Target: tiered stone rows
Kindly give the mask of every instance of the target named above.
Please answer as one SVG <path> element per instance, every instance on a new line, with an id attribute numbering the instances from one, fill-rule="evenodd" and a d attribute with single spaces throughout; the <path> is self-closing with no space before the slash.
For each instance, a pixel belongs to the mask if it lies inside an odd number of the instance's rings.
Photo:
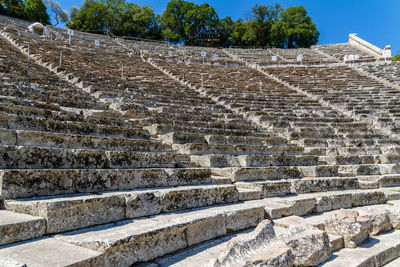
<path id="1" fill-rule="evenodd" d="M 373 55 L 347 43 L 340 43 L 342 44 L 337 44 L 319 45 L 313 46 L 313 49 L 318 50 L 331 56 L 338 59 L 338 60 L 343 61 L 345 56 L 354 55 L 358 55 L 360 59 L 355 61 L 362 62 L 368 62 L 375 61 L 377 60 L 376 56 Z"/>
<path id="2" fill-rule="evenodd" d="M 257 62 L 259 66 L 272 65 L 289 65 L 312 64 L 320 64 L 333 63 L 337 60 L 333 60 L 314 50 L 301 48 L 297 49 L 279 49 L 275 48 L 263 49 L 235 49 L 231 48 L 225 50 L 233 55 L 247 62 Z M 302 61 L 298 61 L 298 56 L 303 55 Z M 276 56 L 276 60 L 271 59 Z"/>
<path id="3" fill-rule="evenodd" d="M 137 229 L 136 222 L 123 220 L 178 210 L 238 201 L 238 193 L 233 185 L 212 185 L 209 169 L 188 168 L 190 157 L 176 153 L 171 146 L 151 139 L 148 131 L 143 129 L 143 119 L 111 109 L 107 103 L 61 79 L 33 62 L 33 57 L 29 61 L 6 41 L 1 39 L 2 77 L 1 104 L 1 187 L 2 207 L 0 219 L 1 245 L 91 226 L 115 222 Z M 122 259 L 103 262 L 103 254 L 70 245 L 52 238 L 44 238 L 19 246 L 16 252 L 9 253 L 5 247 L 0 249 L 5 260 L 15 260 L 30 264 L 54 265 L 85 264 L 117 264 L 120 260 L 130 264 L 138 259 Z M 47 247 L 56 247 L 56 254 L 66 253 L 61 259 L 45 257 Z M 182 230 L 199 221 L 188 219 Z M 242 205 L 237 208 L 240 212 L 248 212 L 249 208 Z M 56 41 L 42 41 L 38 39 L 36 43 L 56 43 Z M 31 55 L 37 52 L 32 40 Z M 38 253 L 26 253 L 25 247 Z M 218 213 L 222 216 L 227 213 L 220 209 Z M 98 236 L 96 230 L 86 230 Z M 24 32 L 19 38 L 25 39 Z"/>
<path id="4" fill-rule="evenodd" d="M 171 265 L 171 260 L 182 265 L 205 266 L 212 258 L 214 264 L 228 263 L 226 241 L 243 230 L 248 232 L 266 218 L 275 221 L 275 227 L 268 221 L 262 222 L 256 232 L 238 240 L 232 248 L 243 249 L 242 244 L 252 244 L 262 236 L 261 246 L 271 258 L 236 258 L 241 265 L 245 261 L 272 261 L 278 266 L 294 264 L 315 265 L 327 260 L 335 247 L 348 237 L 347 233 L 335 233 L 343 237 L 327 236 L 329 224 L 310 222 L 294 231 L 284 229 L 285 221 L 301 220 L 297 216 L 386 203 L 399 197 L 397 190 L 384 187 L 398 184 L 397 153 L 387 154 L 389 148 L 396 152 L 397 142 L 365 123 L 358 122 L 256 71 L 244 66 L 243 60 L 227 60 L 220 50 L 209 49 L 204 64 L 197 54 L 204 49 L 188 47 L 171 57 L 145 52 L 119 40 L 112 43 L 112 38 L 77 32 L 68 46 L 68 38 L 47 39 L 26 33 L 22 28 L 7 27 L 1 34 L 0 45 L 0 79 L 0 134 L 1 138 L 0 185 L 0 264 L 44 266 L 61 265 L 125 266 L 150 261 L 157 265 Z M 295 249 L 295 244 L 306 244 L 311 239 L 321 245 L 318 251 Z M 396 209 L 385 206 L 386 215 L 390 217 L 390 227 L 398 228 Z M 199 252 L 198 258 L 189 256 L 205 247 L 211 249 L 205 254 Z M 288 59 L 299 51 L 281 51 Z M 382 236 L 382 243 L 399 235 L 394 231 L 387 240 Z M 104 46 L 94 47 L 94 40 L 99 40 Z M 375 221 L 369 211 L 369 226 Z M 378 265 L 395 258 L 399 255 L 380 261 Z M 220 55 L 219 60 L 209 57 L 215 53 Z M 313 61 L 319 62 L 322 57 L 319 53 Z M 303 50 L 311 56 L 316 52 Z M 381 249 L 385 254 L 390 247 Z"/>
<path id="5" fill-rule="evenodd" d="M 397 89 L 387 85 L 382 81 L 376 80 L 362 74 L 348 67 L 342 66 L 341 67 L 298 68 L 297 69 L 289 68 L 283 70 L 275 68 L 264 69 L 269 73 L 274 75 L 294 86 L 298 86 L 303 90 L 317 96 L 322 97 L 322 99 L 350 113 L 354 112 L 356 117 L 368 121 L 396 137 L 399 132 L 399 128 L 398 124 L 399 118 L 399 114 L 397 108 L 399 101 L 399 93 Z M 303 76 L 307 75 L 308 79 L 304 81 Z M 364 67 L 369 69 L 374 67 Z"/>
<path id="6" fill-rule="evenodd" d="M 400 86 L 400 66 L 398 62 L 394 62 L 390 64 L 367 64 L 359 66 L 364 70 L 393 84 L 397 86 Z"/>

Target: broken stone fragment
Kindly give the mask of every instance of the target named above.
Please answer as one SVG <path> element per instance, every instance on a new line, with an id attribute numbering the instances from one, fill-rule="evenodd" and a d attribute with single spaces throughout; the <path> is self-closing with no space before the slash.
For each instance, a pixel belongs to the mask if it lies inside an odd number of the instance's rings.
<path id="1" fill-rule="evenodd" d="M 359 244 L 366 240 L 369 235 L 371 224 L 371 218 L 367 216 L 359 216 L 358 212 L 354 210 L 341 210 L 337 211 L 331 212 L 326 215 L 325 227 L 325 231 L 330 234 L 343 236 L 344 240 L 345 247 L 351 248 L 355 248 Z"/>
<path id="2" fill-rule="evenodd" d="M 307 230 L 293 236 L 289 239 L 285 240 L 286 245 L 291 248 L 294 256 L 294 266 L 315 266 L 325 261 L 330 257 L 331 253 L 329 238 L 326 232 L 319 230 Z"/>
<path id="3" fill-rule="evenodd" d="M 361 216 L 371 217 L 370 235 L 375 236 L 388 231 L 392 229 L 393 227 L 390 221 L 389 215 L 387 211 L 381 210 L 379 210 L 375 208 L 366 207 L 358 210 Z"/>
<path id="4" fill-rule="evenodd" d="M 250 233 L 237 236 L 227 244 L 227 250 L 222 254 L 213 262 L 212 266 L 224 266 L 232 264 L 238 262 L 244 261 L 252 255 L 253 255 L 258 251 L 264 248 L 274 240 L 275 234 L 273 224 L 270 220 L 264 220 L 260 222 L 254 231 Z"/>

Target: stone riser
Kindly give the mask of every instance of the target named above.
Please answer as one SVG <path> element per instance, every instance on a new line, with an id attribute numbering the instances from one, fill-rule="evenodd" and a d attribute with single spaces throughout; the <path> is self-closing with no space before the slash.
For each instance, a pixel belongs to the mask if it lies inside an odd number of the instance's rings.
<path id="1" fill-rule="evenodd" d="M 2 145 L 21 146 L 32 146 L 58 148 L 79 149 L 92 149 L 128 151 L 157 152 L 170 150 L 169 145 L 164 145 L 159 142 L 151 140 L 129 139 L 109 138 L 105 138 L 93 136 L 57 134 L 46 132 L 28 131 L 16 130 L 0 129 L 0 141 Z"/>
<path id="2" fill-rule="evenodd" d="M 233 185 L 201 185 L 199 186 L 191 186 L 171 188 L 166 188 L 117 192 L 105 192 L 94 195 L 89 194 L 79 195 L 69 195 L 29 199 L 5 200 L 5 206 L 6 210 L 44 218 L 46 221 L 46 234 L 63 232 L 90 226 L 145 216 L 155 215 L 168 212 L 180 210 L 233 202 L 238 202 L 238 193 Z"/>
<path id="3" fill-rule="evenodd" d="M 212 173 L 219 176 L 228 177 L 232 178 L 232 182 L 255 180 L 271 180 L 292 179 L 309 178 L 332 177 L 355 177 L 359 175 L 374 175 L 397 174 L 400 172 L 399 166 L 396 164 L 391 164 L 371 165 L 365 164 L 367 165 L 329 165 L 307 166 L 302 166 L 290 167 L 286 166 L 266 167 L 239 167 L 217 168 L 212 168 Z"/>
<path id="4" fill-rule="evenodd" d="M 13 146 L 4 146 L 0 148 L 0 157 L 2 160 L 0 164 L 0 168 L 5 169 L 94 169 L 113 168 L 117 169 L 126 168 L 132 169 L 135 168 L 170 168 L 183 165 L 182 162 L 189 161 L 189 157 L 182 155 L 177 155 L 172 153 L 152 152 L 125 152 L 109 151 L 87 150 L 73 150 L 65 149 Z"/>
<path id="5" fill-rule="evenodd" d="M 16 198 L 21 198 L 79 193 L 92 193 L 109 190 L 126 190 L 138 188 L 144 188 L 174 186 L 184 185 L 203 184 L 211 183 L 211 173 L 209 169 L 163 169 L 114 169 L 76 170 L 72 169 L 68 170 L 4 170 L 0 171 L 0 196 L 5 199 Z"/>
<path id="6" fill-rule="evenodd" d="M 94 135 L 106 137 L 112 136 L 125 138 L 148 139 L 149 135 L 147 131 L 135 129 L 130 129 L 97 125 L 93 125 L 71 122 L 67 122 L 61 123 L 57 121 L 46 119 L 33 118 L 21 116 L 9 115 L 0 114 L 0 127 L 17 130 L 29 130 L 59 133 L 87 135 Z"/>
<path id="7" fill-rule="evenodd" d="M 314 192 L 321 192 L 341 190 L 358 189 L 359 187 L 359 183 L 357 178 L 348 178 L 333 177 L 331 178 L 324 178 L 306 179 L 308 178 L 277 181 L 260 181 L 238 182 L 235 183 L 235 186 L 239 189 L 243 188 L 258 191 L 258 198 L 251 198 L 254 199 L 263 198 L 275 196 L 283 196 L 294 193 L 297 194 L 302 194 Z M 247 200 L 251 200 L 248 197 Z"/>

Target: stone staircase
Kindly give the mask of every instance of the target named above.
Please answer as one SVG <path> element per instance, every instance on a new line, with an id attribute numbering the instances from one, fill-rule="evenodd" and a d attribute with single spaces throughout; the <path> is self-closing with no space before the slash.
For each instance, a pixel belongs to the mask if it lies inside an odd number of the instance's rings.
<path id="1" fill-rule="evenodd" d="M 398 141 L 391 131 L 379 129 L 343 110 L 333 107 L 332 102 L 314 92 L 283 78 L 286 68 L 293 71 L 302 70 L 301 66 L 293 67 L 296 54 L 302 52 L 311 64 L 327 64 L 335 62 L 313 50 L 272 50 L 253 51 L 208 49 L 205 60 L 199 56 L 203 48 L 169 48 L 157 43 L 142 43 L 77 32 L 70 45 L 67 38 L 44 38 L 28 33 L 22 27 L 7 25 L 0 35 L 0 84 L 0 266 L 129 266 L 133 265 L 156 266 L 225 266 L 234 262 L 240 266 L 251 263 L 276 266 L 342 264 L 351 254 L 344 246 L 349 235 L 328 230 L 329 218 L 357 211 L 370 227 L 353 252 L 360 254 L 359 264 L 383 265 L 400 256 L 395 250 L 397 231 L 377 235 L 372 226 L 385 224 L 384 232 L 397 227 L 400 172 Z M 251 69 L 253 61 L 258 58 L 267 62 L 272 54 L 288 65 L 280 68 L 282 74 L 265 75 L 275 67 Z M 353 88 L 348 70 L 338 87 Z M 376 210 L 380 211 L 379 215 L 390 219 L 378 224 Z M 326 82 L 336 84 L 335 76 L 327 75 Z M 100 40 L 101 46 L 95 48 L 93 40 Z M 169 49 L 173 50 L 173 56 L 165 56 Z M 315 248 L 307 249 L 311 242 L 315 242 Z M 340 230 L 347 225 L 338 221 Z M 310 84 L 315 77 L 309 72 Z M 62 37 L 64 30 L 56 29 Z"/>

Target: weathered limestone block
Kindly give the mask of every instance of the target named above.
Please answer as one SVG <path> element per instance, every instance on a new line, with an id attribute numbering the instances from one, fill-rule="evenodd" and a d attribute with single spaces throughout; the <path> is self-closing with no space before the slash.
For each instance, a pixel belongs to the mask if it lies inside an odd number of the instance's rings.
<path id="1" fill-rule="evenodd" d="M 261 193 L 260 191 L 256 189 L 238 188 L 237 189 L 239 193 L 239 201 L 246 201 L 251 200 L 260 199 L 261 195 Z"/>
<path id="2" fill-rule="evenodd" d="M 76 245 L 103 253 L 104 257 L 104 266 L 129 266 L 134 263 L 140 261 L 147 261 L 166 254 L 186 247 L 187 245 L 185 237 L 184 228 L 191 219 L 195 220 L 198 218 L 176 218 L 176 216 L 166 215 L 154 220 L 144 219 L 138 219 L 118 222 L 114 224 L 103 225 L 90 228 L 84 231 L 78 230 L 78 231 L 56 236 L 56 238 L 64 242 Z"/>
<path id="3" fill-rule="evenodd" d="M 161 192 L 158 192 L 154 190 L 143 190 L 145 191 L 140 191 L 126 194 L 125 199 L 126 197 L 126 218 L 133 218 L 145 216 L 158 214 L 162 211 L 163 205 Z"/>
<path id="4" fill-rule="evenodd" d="M 333 234 L 328 234 L 330 242 L 331 248 L 331 253 L 339 250 L 343 248 L 344 246 L 344 240 L 342 236 L 332 235 Z"/>
<path id="5" fill-rule="evenodd" d="M 194 245 L 213 238 L 227 234 L 226 233 L 226 217 L 220 214 L 210 219 L 201 221 L 190 225 L 185 229 L 185 235 L 188 246 Z"/>
<path id="6" fill-rule="evenodd" d="M 306 197 L 298 196 L 300 197 L 288 198 L 289 199 L 282 198 L 282 203 L 291 206 L 291 213 L 294 215 L 300 216 L 305 215 L 311 213 L 314 208 L 317 201 L 315 198 L 310 197 Z"/>
<path id="7" fill-rule="evenodd" d="M 260 266 L 269 267 L 281 267 L 279 266 L 292 267 L 294 264 L 295 258 L 291 248 L 282 242 L 275 242 L 268 248 L 263 249 L 258 252 L 250 257 L 251 258 L 247 260 L 243 266 L 256 267 L 262 267 Z"/>
<path id="8" fill-rule="evenodd" d="M 400 202 L 398 201 L 390 201 L 386 207 L 385 208 L 385 209 L 388 213 L 389 218 L 393 228 L 397 230 L 400 229 Z"/>
<path id="9" fill-rule="evenodd" d="M 224 209 L 226 218 L 226 232 L 233 232 L 251 227 L 257 226 L 265 217 L 265 211 L 262 204 L 261 206 L 259 203 L 251 204 L 253 203 L 244 203 L 235 206 L 237 207 L 224 206 L 220 206 Z"/>
<path id="10" fill-rule="evenodd" d="M 259 190 L 261 193 L 261 197 L 281 196 L 285 195 L 290 194 L 290 189 L 291 183 L 288 181 L 253 181 L 251 182 L 239 182 L 235 183 L 235 186 L 239 188 L 243 188 Z"/>
<path id="11" fill-rule="evenodd" d="M 47 169 L 55 168 L 59 169 L 78 168 L 103 168 L 106 161 L 106 155 L 100 151 L 78 150 L 33 147 L 29 146 L 5 146 L 0 148 L 0 156 L 1 160 L 0 167 L 4 169 Z"/>
<path id="12" fill-rule="evenodd" d="M 293 254 L 295 258 L 294 263 L 295 266 L 315 266 L 325 261 L 330 257 L 331 253 L 329 238 L 326 232 L 318 230 L 308 230 L 304 231 L 285 240 L 285 242 L 292 250 Z"/>
<path id="13" fill-rule="evenodd" d="M 334 194 L 330 195 L 329 196 L 332 202 L 332 210 L 340 209 L 345 208 L 351 208 L 352 206 L 352 194 L 350 193 L 339 193 L 335 192 Z"/>
<path id="14" fill-rule="evenodd" d="M 325 230 L 328 234 L 339 235 L 344 237 L 345 247 L 354 248 L 368 238 L 371 226 L 371 218 L 363 216 L 359 216 L 358 212 L 354 210 L 340 210 L 332 212 L 326 214 Z"/>
<path id="15" fill-rule="evenodd" d="M 45 234 L 46 230 L 46 223 L 43 218 L 35 217 L 29 215 L 12 212 L 10 211 L 0 210 L 0 245 L 5 245 L 7 244 L 24 240 L 27 240 L 39 237 Z"/>
<path id="16" fill-rule="evenodd" d="M 273 224 L 270 220 L 265 220 L 258 224 L 258 225 L 254 231 L 247 234 L 240 235 L 231 240 L 227 245 L 227 250 L 222 255 L 217 258 L 213 264 L 213 266 L 225 266 L 231 264 L 236 261 L 242 261 L 248 258 L 248 255 L 254 254 L 254 252 L 259 250 L 272 242 L 275 236 Z"/>
<path id="17" fill-rule="evenodd" d="M 264 208 L 265 206 L 265 210 L 270 219 L 274 219 L 284 217 L 282 216 L 287 216 L 292 215 L 292 211 L 290 206 L 285 204 L 274 202 L 270 201 L 267 197 L 264 202 L 265 203 Z"/>
<path id="18" fill-rule="evenodd" d="M 41 238 L 26 242 L 22 242 L 14 246 L 5 246 L 0 249 L 0 266 L 8 267 L 39 266 L 104 266 L 103 257 L 100 253 L 95 251 L 70 244 L 51 238 Z M 3 261 L 7 264 L 2 265 Z"/>
<path id="19" fill-rule="evenodd" d="M 313 211 L 316 212 L 323 212 L 332 210 L 333 207 L 332 200 L 330 197 L 325 195 L 326 196 L 320 196 L 316 197 L 316 203 Z"/>
<path id="20" fill-rule="evenodd" d="M 215 185 L 213 186 L 197 186 L 177 187 L 164 193 L 162 198 L 163 206 L 163 211 L 165 212 L 189 208 L 206 206 L 224 203 L 235 202 L 239 200 L 239 194 L 234 185 Z"/>
<path id="21" fill-rule="evenodd" d="M 352 206 L 354 207 L 361 206 L 378 204 L 382 204 L 386 202 L 386 198 L 384 192 L 375 190 L 370 191 L 357 192 L 357 191 L 352 192 Z"/>
<path id="22" fill-rule="evenodd" d="M 376 207 L 365 207 L 357 210 L 359 212 L 360 216 L 370 217 L 371 219 L 371 225 L 370 234 L 371 236 L 375 236 L 388 231 L 392 229 L 392 225 L 389 216 L 389 212 L 380 209 Z"/>
<path id="23" fill-rule="evenodd" d="M 105 195 L 86 195 L 60 196 L 52 198 L 41 197 L 43 198 L 16 200 L 7 200 L 5 203 L 7 210 L 28 214 L 46 219 L 47 224 L 46 233 L 57 233 L 74 229 L 82 228 L 88 226 L 122 220 L 125 216 L 125 200 L 123 196 L 103 194 Z"/>
<path id="24" fill-rule="evenodd" d="M 239 262 L 246 261 L 249 257 L 249 255 L 254 255 L 256 252 L 270 244 L 275 238 L 275 234 L 273 224 L 270 220 L 264 220 L 258 224 L 255 230 L 247 234 L 243 234 L 238 236 L 233 239 L 227 244 L 226 249 L 212 264 L 212 266 L 225 266 Z"/>
<path id="25" fill-rule="evenodd" d="M 119 151 L 120 152 L 111 151 L 106 152 L 109 168 L 139 168 L 150 167 L 159 168 L 157 167 L 171 168 L 175 167 L 176 164 L 182 160 L 189 159 L 182 155 L 176 155 L 167 153 L 147 152 L 135 153 Z"/>
<path id="26" fill-rule="evenodd" d="M 358 189 L 358 179 L 349 177 L 344 178 L 340 177 L 333 177 L 331 178 L 310 178 L 298 179 L 291 181 L 292 185 L 291 189 L 293 193 L 300 193 L 321 192 L 337 190 L 341 190 Z"/>
<path id="27" fill-rule="evenodd" d="M 209 169 L 176 169 L 139 169 L 123 170 L 97 169 L 93 170 L 81 169 L 53 170 L 4 170 L 0 171 L 0 194 L 4 199 L 15 198 L 24 198 L 36 196 L 68 194 L 72 193 L 93 192 L 108 190 L 124 190 L 136 188 L 157 187 L 211 183 L 211 173 Z"/>

